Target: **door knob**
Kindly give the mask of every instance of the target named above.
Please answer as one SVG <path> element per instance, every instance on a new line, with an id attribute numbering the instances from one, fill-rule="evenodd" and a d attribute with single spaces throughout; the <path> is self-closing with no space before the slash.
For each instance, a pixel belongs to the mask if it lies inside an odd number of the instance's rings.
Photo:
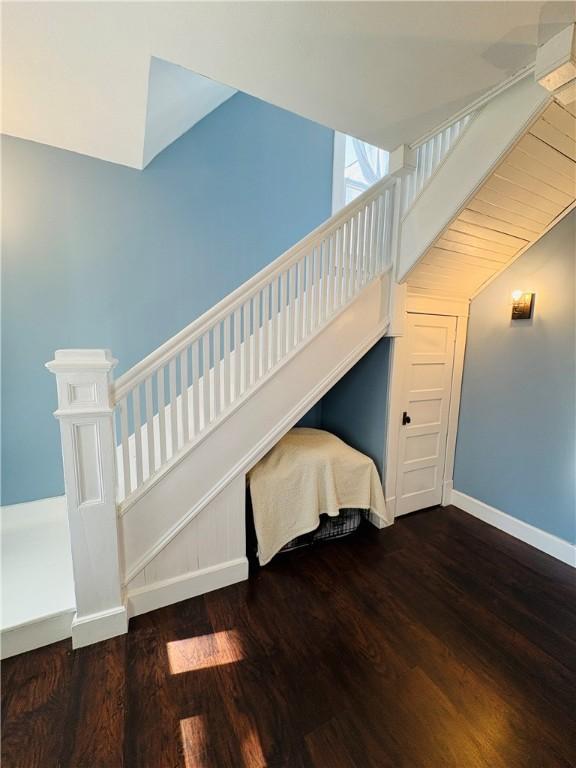
<path id="1" fill-rule="evenodd" d="M 406 425 L 411 423 L 411 419 L 408 415 L 406 411 L 404 411 L 403 414 L 402 421 L 402 425 Z"/>

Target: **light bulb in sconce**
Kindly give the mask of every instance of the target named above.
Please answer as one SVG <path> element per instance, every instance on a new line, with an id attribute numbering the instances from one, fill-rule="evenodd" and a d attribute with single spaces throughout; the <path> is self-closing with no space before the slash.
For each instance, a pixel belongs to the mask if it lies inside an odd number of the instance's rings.
<path id="1" fill-rule="evenodd" d="M 512 320 L 531 319 L 533 310 L 534 294 L 529 292 L 524 292 L 521 290 L 516 290 L 512 292 Z"/>

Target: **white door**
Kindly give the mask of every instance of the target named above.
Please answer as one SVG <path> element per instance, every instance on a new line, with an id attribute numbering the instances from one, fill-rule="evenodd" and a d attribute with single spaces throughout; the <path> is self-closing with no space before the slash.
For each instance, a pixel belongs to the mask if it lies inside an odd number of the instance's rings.
<path id="1" fill-rule="evenodd" d="M 403 407 L 399 415 L 400 431 L 396 496 L 396 515 L 401 515 L 441 503 L 445 460 L 457 320 L 455 317 L 419 314 L 407 314 L 403 385 L 404 390 Z"/>

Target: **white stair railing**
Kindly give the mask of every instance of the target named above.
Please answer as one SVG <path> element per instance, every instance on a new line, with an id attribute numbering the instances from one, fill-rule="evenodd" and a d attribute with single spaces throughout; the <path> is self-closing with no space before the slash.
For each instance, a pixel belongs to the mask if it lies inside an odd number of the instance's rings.
<path id="1" fill-rule="evenodd" d="M 427 185 L 443 161 L 454 147 L 472 121 L 476 113 L 470 113 L 452 123 L 428 138 L 411 146 L 415 153 L 415 167 L 413 171 L 404 177 L 402 185 L 402 202 L 401 207 L 402 217 L 406 214 Z"/>
<path id="2" fill-rule="evenodd" d="M 184 452 L 190 449 L 233 408 L 330 320 L 372 280 L 391 268 L 391 251 L 395 179 L 388 177 L 369 190 L 118 379 L 111 387 L 118 441 L 117 502 L 125 503 Z"/>

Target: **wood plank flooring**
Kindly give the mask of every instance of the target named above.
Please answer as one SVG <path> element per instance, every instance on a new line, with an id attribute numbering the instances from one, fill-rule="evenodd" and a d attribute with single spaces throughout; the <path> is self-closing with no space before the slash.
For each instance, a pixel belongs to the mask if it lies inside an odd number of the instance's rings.
<path id="1" fill-rule="evenodd" d="M 565 768 L 576 766 L 576 589 L 574 570 L 451 507 L 406 516 L 384 532 L 367 526 L 352 536 L 280 556 L 246 582 L 133 619 L 128 635 L 73 652 L 68 641 L 7 660 L 2 665 L 2 768 L 427 768 Z"/>

